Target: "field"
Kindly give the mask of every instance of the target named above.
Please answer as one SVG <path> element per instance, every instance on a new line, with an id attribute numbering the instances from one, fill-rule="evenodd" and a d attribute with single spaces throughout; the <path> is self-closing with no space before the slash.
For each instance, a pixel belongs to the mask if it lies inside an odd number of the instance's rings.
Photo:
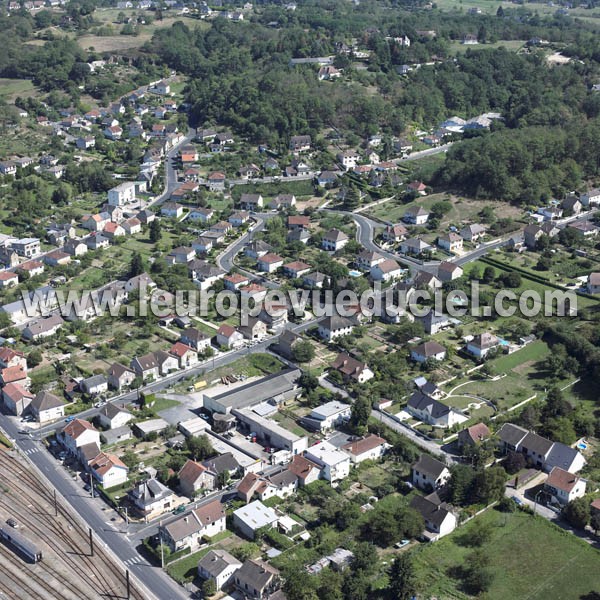
<path id="1" fill-rule="evenodd" d="M 463 44 L 459 41 L 453 42 L 450 45 L 451 50 L 459 54 L 464 53 L 469 50 L 487 49 L 485 50 L 500 48 L 502 47 L 516 52 L 523 48 L 526 42 L 525 40 L 501 40 L 497 42 L 474 45 Z"/>
<path id="2" fill-rule="evenodd" d="M 13 100 L 18 96 L 27 97 L 35 94 L 35 89 L 33 84 L 30 80 L 24 79 L 18 79 L 0 78 L 0 98 L 7 100 Z"/>
<path id="3" fill-rule="evenodd" d="M 458 542 L 465 532 L 488 525 L 492 528 L 491 540 L 483 547 L 490 558 L 490 569 L 495 574 L 490 590 L 479 597 L 488 600 L 504 600 L 508 598 L 535 600 L 556 600 L 597 597 L 591 593 L 598 591 L 598 574 L 600 567 L 600 556 L 592 547 L 541 518 L 521 513 L 501 514 L 493 510 L 488 510 L 463 528 L 433 545 L 424 546 L 414 553 L 418 580 L 426 598 L 436 596 L 445 600 L 471 597 L 460 590 L 460 582 L 451 576 L 456 567 L 467 566 L 466 557 L 474 550 L 460 546 Z"/>

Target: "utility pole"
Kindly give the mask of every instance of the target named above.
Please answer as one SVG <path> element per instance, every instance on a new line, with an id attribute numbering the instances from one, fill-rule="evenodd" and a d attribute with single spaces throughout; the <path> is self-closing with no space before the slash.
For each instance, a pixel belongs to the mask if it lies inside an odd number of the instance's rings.
<path id="1" fill-rule="evenodd" d="M 93 557 L 94 555 L 93 534 L 93 532 L 91 528 L 88 528 L 89 534 L 90 555 L 91 556 Z"/>
<path id="2" fill-rule="evenodd" d="M 162 521 L 160 521 L 159 524 L 159 540 L 161 552 L 161 567 L 163 571 L 164 569 L 164 554 L 162 536 Z"/>
<path id="3" fill-rule="evenodd" d="M 127 594 L 126 598 L 129 600 L 130 596 L 130 575 L 129 570 L 126 570 L 126 584 Z"/>
<path id="4" fill-rule="evenodd" d="M 59 516 L 58 515 L 58 511 L 57 498 L 56 489 L 53 490 L 54 501 L 54 505 L 55 517 Z"/>

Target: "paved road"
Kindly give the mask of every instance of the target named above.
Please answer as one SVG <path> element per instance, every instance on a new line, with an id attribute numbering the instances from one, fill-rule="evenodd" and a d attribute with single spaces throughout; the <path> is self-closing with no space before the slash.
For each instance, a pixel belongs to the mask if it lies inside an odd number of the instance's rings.
<path id="1" fill-rule="evenodd" d="M 393 161 L 397 164 L 403 164 L 401 163 L 417 160 L 424 157 L 429 156 L 435 155 L 441 153 L 446 153 L 451 146 L 452 146 L 454 142 L 450 142 L 443 145 L 437 147 L 419 151 L 395 160 Z"/>

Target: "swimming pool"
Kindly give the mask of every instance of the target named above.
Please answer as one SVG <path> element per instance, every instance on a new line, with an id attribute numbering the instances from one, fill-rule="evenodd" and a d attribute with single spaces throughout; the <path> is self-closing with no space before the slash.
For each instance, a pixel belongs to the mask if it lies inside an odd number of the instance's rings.
<path id="1" fill-rule="evenodd" d="M 502 346 L 508 346 L 511 344 L 508 341 L 503 339 L 499 338 L 499 344 Z"/>
<path id="2" fill-rule="evenodd" d="M 350 276 L 355 278 L 358 277 L 362 276 L 362 274 L 360 271 L 354 270 L 350 270 L 349 273 Z"/>
<path id="3" fill-rule="evenodd" d="M 587 444 L 582 440 L 577 444 L 577 448 L 581 450 L 586 450 L 587 448 Z"/>

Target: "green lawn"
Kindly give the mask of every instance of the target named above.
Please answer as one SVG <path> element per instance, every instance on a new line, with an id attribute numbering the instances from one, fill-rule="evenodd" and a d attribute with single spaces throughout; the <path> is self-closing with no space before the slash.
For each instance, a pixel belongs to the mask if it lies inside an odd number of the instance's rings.
<path id="1" fill-rule="evenodd" d="M 166 570 L 171 577 L 180 584 L 191 581 L 197 576 L 198 561 L 211 549 L 209 548 L 204 548 L 199 551 L 168 565 Z"/>
<path id="2" fill-rule="evenodd" d="M 12 99 L 18 96 L 32 96 L 35 92 L 34 86 L 31 80 L 25 79 L 20 79 L 0 78 L 0 97 L 7 99 Z"/>
<path id="3" fill-rule="evenodd" d="M 531 600 L 561 600 L 581 598 L 598 590 L 600 567 L 600 556 L 597 551 L 584 542 L 541 518 L 519 512 L 512 514 L 501 514 L 493 510 L 488 510 L 464 527 L 438 542 L 421 547 L 413 553 L 418 581 L 424 598 L 436 596 L 441 599 L 469 598 L 460 588 L 460 581 L 452 577 L 453 569 L 467 565 L 466 557 L 474 550 L 457 545 L 457 540 L 467 531 L 481 527 L 485 524 L 492 526 L 492 538 L 482 548 L 490 557 L 490 568 L 495 577 L 488 592 L 480 596 L 486 600 L 526 599 Z"/>

